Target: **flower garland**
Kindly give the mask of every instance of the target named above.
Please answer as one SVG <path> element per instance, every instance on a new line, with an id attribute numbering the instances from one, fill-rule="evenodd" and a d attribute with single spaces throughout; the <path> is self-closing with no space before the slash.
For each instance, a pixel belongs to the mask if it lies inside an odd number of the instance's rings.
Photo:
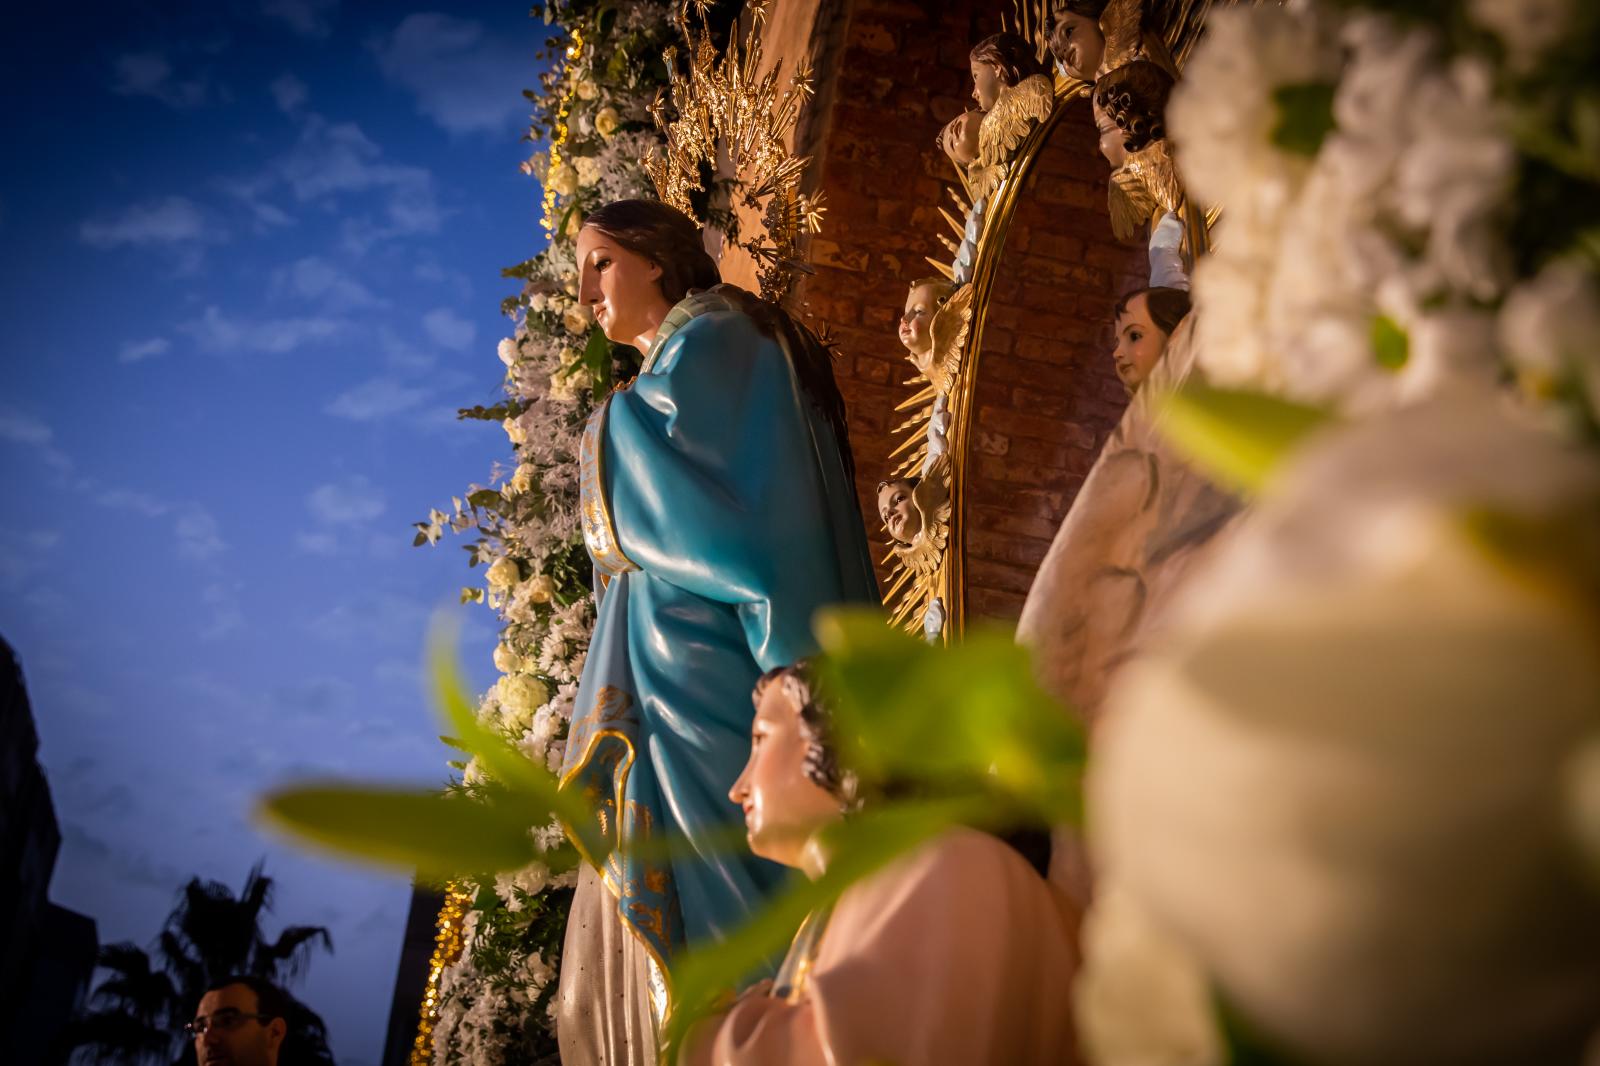
<path id="1" fill-rule="evenodd" d="M 529 140 L 547 139 L 545 151 L 533 154 L 521 168 L 542 183 L 542 223 L 550 245 L 533 258 L 504 272 L 524 282 L 521 293 L 502 306 L 518 325 L 497 349 L 506 370 L 506 400 L 495 406 L 462 410 L 461 417 L 500 420 L 514 451 L 514 465 L 492 471 L 497 486 L 472 486 L 448 514 L 435 509 L 417 527 L 416 544 L 437 544 L 445 529 L 478 534 L 467 547 L 471 567 L 484 566 L 484 585 L 462 589 L 462 600 L 489 605 L 503 622 L 493 661 L 503 676 L 481 699 L 478 715 L 532 759 L 559 771 L 578 681 L 594 620 L 591 578 L 579 525 L 579 439 L 583 425 L 628 350 L 613 348 L 577 303 L 574 240 L 584 212 L 613 199 L 655 195 L 643 165 L 648 149 L 659 142 L 648 106 L 667 74 L 660 57 L 673 36 L 671 4 L 648 0 L 622 5 L 583 0 L 545 4 L 544 17 L 559 33 L 548 42 L 560 65 L 541 77 Z M 459 886 L 469 904 L 461 923 L 462 952 L 439 970 L 433 996 L 431 1063 L 494 1066 L 535 1062 L 554 1054 L 555 979 L 575 873 L 554 874 L 537 862 L 517 872 Z M 485 782 L 485 769 L 474 759 L 454 766 L 467 793 Z M 563 844 L 563 831 L 553 823 L 529 830 L 543 849 Z"/>

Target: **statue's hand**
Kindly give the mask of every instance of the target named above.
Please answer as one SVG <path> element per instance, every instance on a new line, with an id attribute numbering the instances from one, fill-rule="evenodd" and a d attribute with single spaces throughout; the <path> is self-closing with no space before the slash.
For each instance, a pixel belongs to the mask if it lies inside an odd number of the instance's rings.
<path id="1" fill-rule="evenodd" d="M 931 643 L 936 641 L 940 638 L 945 622 L 945 608 L 941 597 L 934 597 L 930 602 L 923 616 L 923 629 L 925 638 Z"/>

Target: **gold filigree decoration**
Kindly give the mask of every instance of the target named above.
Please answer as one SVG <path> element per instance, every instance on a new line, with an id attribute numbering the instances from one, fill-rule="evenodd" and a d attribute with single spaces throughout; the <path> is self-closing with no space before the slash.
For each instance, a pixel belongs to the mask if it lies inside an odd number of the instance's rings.
<path id="1" fill-rule="evenodd" d="M 780 92 L 777 66 L 763 75 L 760 33 L 770 0 L 750 5 L 751 25 L 742 46 L 735 35 L 719 59 L 705 24 L 706 2 L 684 0 L 678 15 L 687 43 L 686 64 L 681 68 L 676 48 L 669 48 L 663 56 L 670 73 L 670 104 L 677 117 L 668 117 L 668 98 L 659 94 L 650 110 L 667 143 L 651 153 L 646 164 L 661 200 L 706 223 L 694 206 L 695 195 L 708 193 L 704 174 L 732 171 L 726 184 L 731 204 L 759 212 L 765 233 L 748 239 L 740 234 L 735 211 L 719 221 L 728 241 L 755 259 L 762 298 L 776 300 L 785 294 L 800 266 L 797 249 L 802 232 L 818 233 L 825 208 L 820 194 L 813 198 L 800 193 L 800 181 L 809 158 L 795 156 L 785 144 L 813 90 L 810 64 L 803 60 Z M 699 26 L 691 29 L 691 9 Z"/>

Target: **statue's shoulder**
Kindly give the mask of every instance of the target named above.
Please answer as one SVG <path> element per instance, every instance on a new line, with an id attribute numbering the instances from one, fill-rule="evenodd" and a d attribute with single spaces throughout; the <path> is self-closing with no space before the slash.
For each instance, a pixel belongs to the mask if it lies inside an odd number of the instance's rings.
<path id="1" fill-rule="evenodd" d="M 704 344 L 725 344 L 742 337 L 747 332 L 759 332 L 752 314 L 744 301 L 725 291 L 710 290 L 691 294 L 675 304 L 663 321 L 651 350 L 644 363 L 641 372 L 667 372 L 683 354 Z"/>

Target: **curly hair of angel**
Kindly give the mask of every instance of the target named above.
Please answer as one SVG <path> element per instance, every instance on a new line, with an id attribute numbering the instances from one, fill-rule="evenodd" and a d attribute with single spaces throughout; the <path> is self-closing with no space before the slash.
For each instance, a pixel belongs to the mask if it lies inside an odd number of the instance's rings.
<path id="1" fill-rule="evenodd" d="M 1124 147 L 1131 152 L 1137 152 L 1166 137 L 1164 113 L 1174 81 L 1171 75 L 1159 65 L 1147 60 L 1135 60 L 1107 73 L 1095 83 L 1094 94 L 1095 103 L 1105 112 L 1124 135 Z"/>
<path id="2" fill-rule="evenodd" d="M 1145 287 L 1127 293 L 1118 302 L 1115 308 L 1115 317 L 1120 318 L 1127 310 L 1132 299 L 1140 295 L 1146 296 L 1146 305 L 1152 324 L 1169 337 L 1191 309 L 1191 300 L 1188 291 L 1170 287 Z"/>
<path id="3" fill-rule="evenodd" d="M 819 698 L 814 669 L 809 660 L 800 660 L 793 664 L 770 669 L 757 680 L 752 695 L 753 703 L 759 705 L 767 689 L 774 684 L 779 684 L 797 709 L 800 727 L 806 743 L 803 767 L 808 779 L 844 803 L 853 805 L 857 799 L 857 786 L 855 776 L 842 768 L 839 761 L 832 717 L 825 703 Z"/>
<path id="4" fill-rule="evenodd" d="M 1049 67 L 1037 57 L 1035 45 L 1018 35 L 1002 32 L 983 39 L 971 49 L 969 58 L 971 62 L 983 62 L 994 66 L 999 70 L 1002 81 L 1008 86 L 1014 86 L 1026 78 L 1038 74 L 1049 74 Z"/>

